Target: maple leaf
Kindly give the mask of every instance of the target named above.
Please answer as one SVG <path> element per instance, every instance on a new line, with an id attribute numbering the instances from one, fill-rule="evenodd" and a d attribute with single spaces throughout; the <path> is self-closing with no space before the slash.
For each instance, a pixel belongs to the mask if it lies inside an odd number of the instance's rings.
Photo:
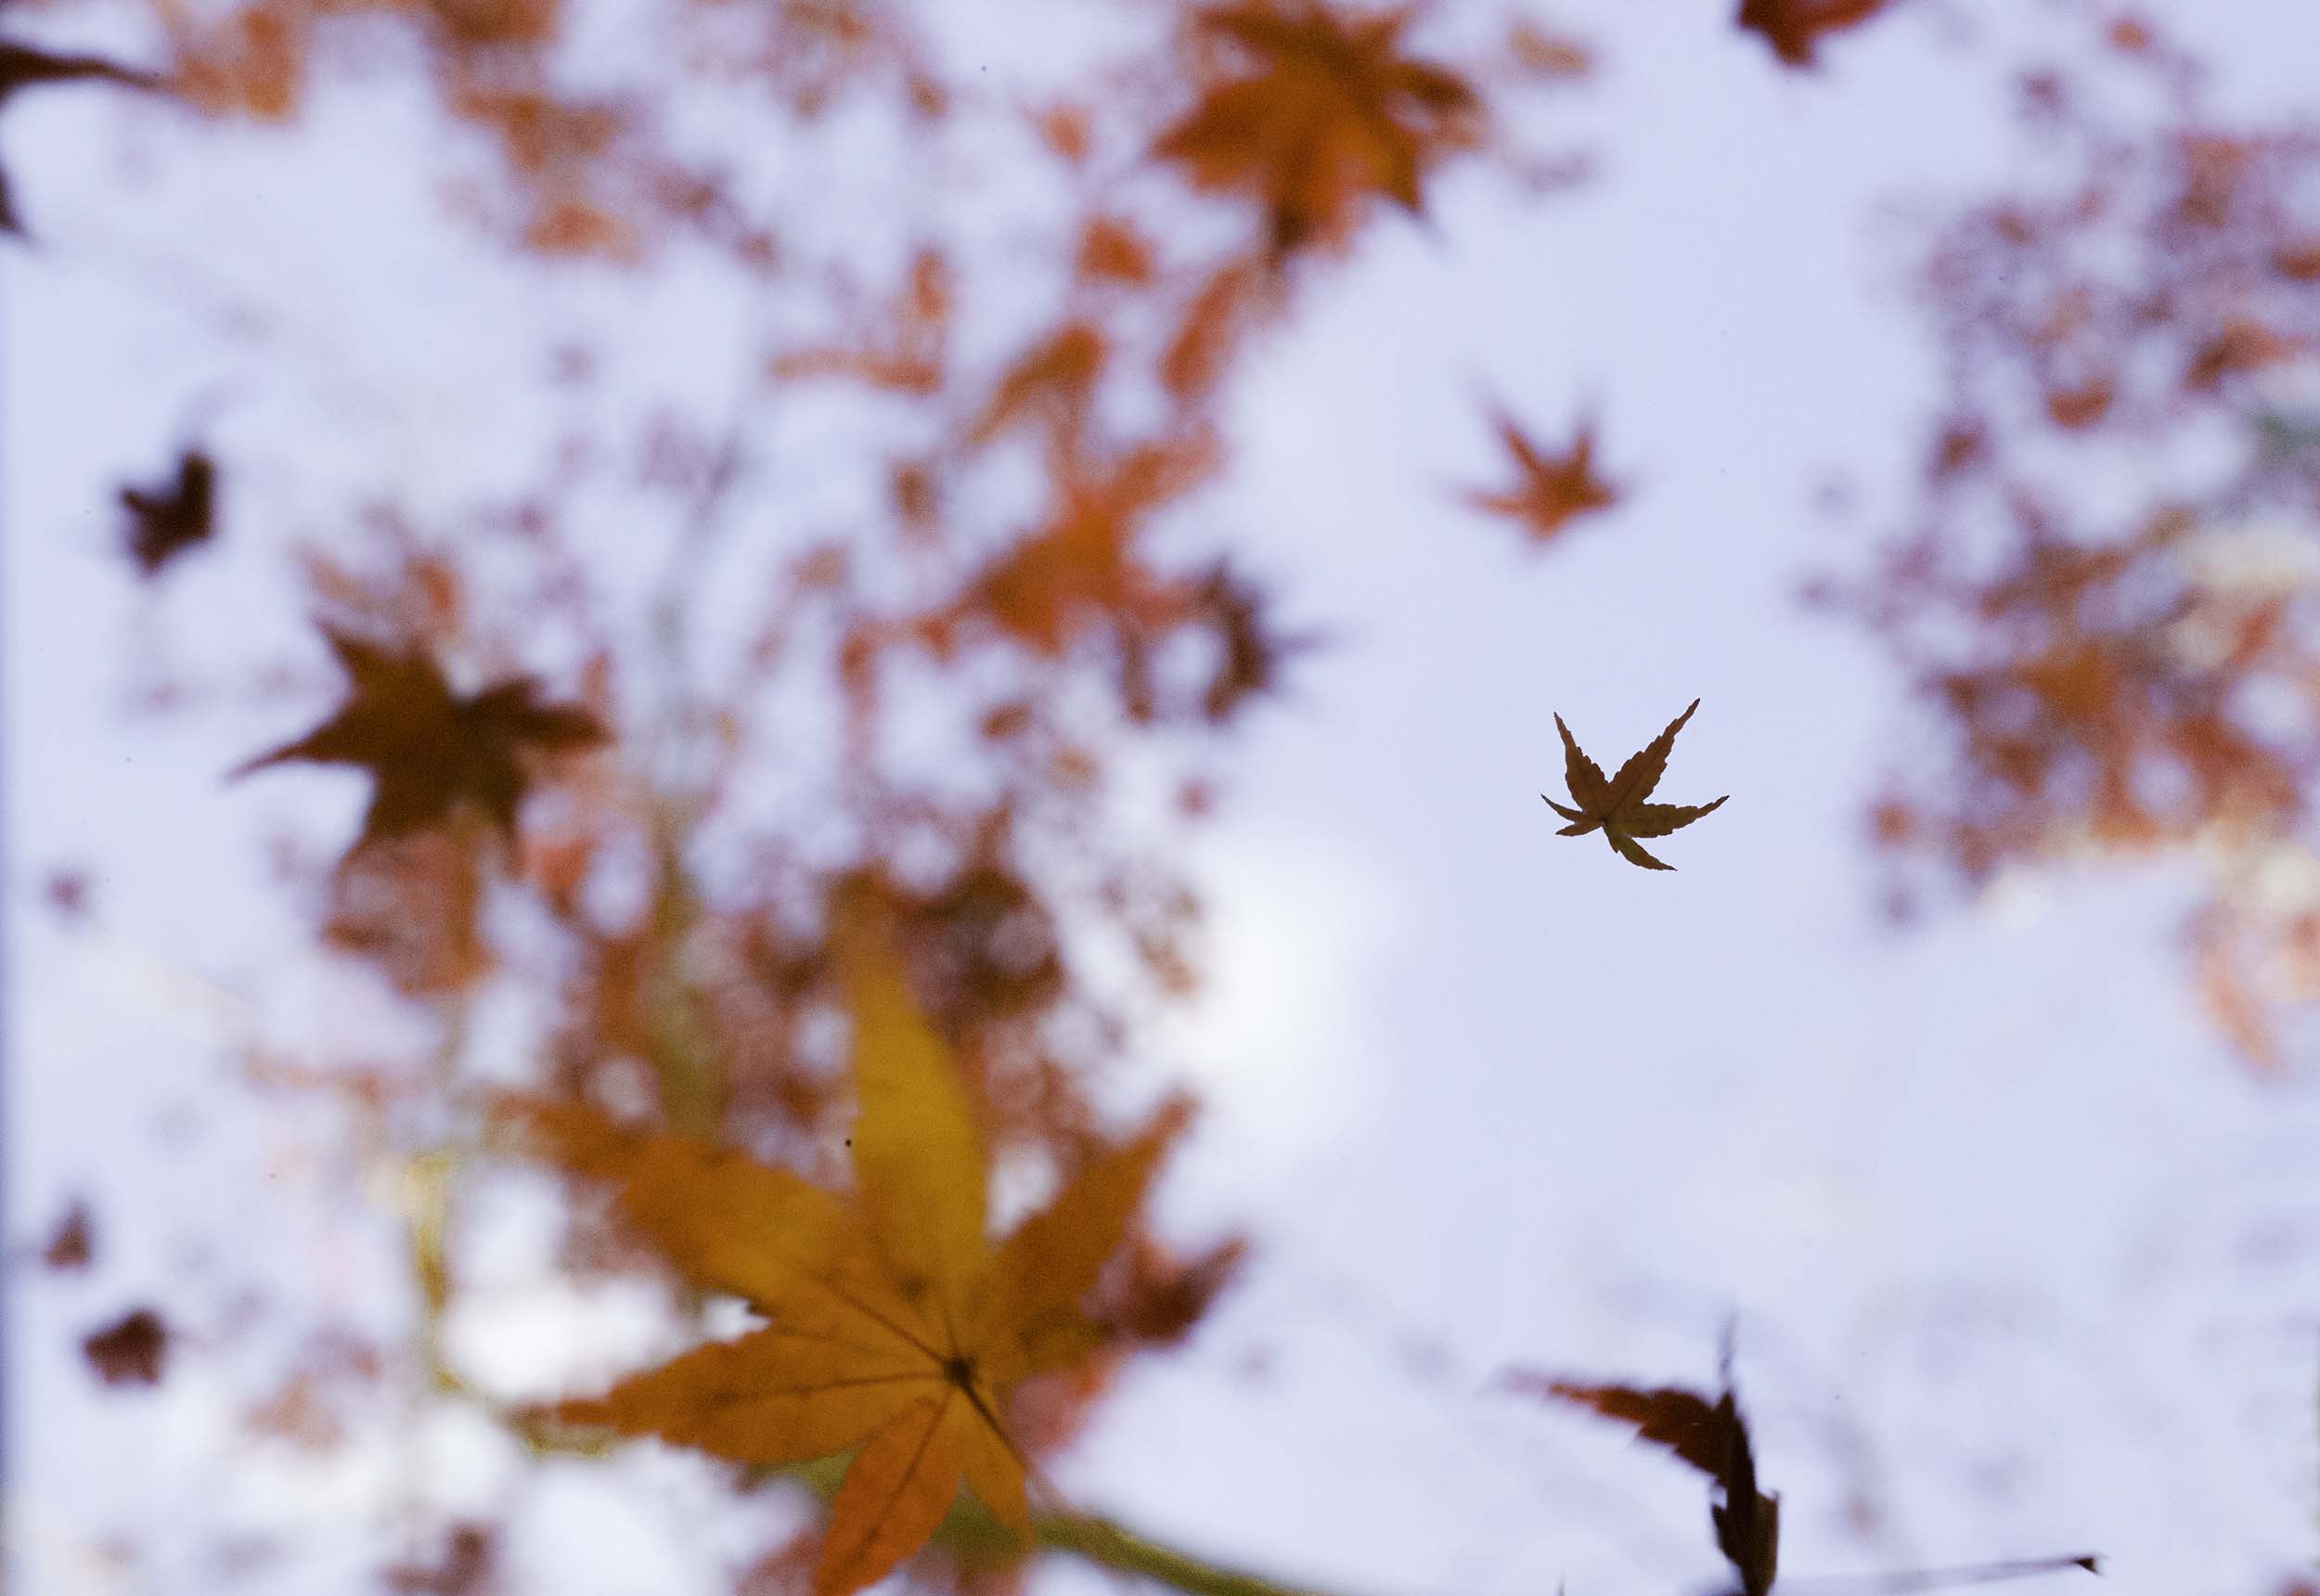
<path id="1" fill-rule="evenodd" d="M 150 578 L 185 552 L 208 541 L 214 534 L 216 468 L 212 457 L 200 449 L 187 448 L 181 454 L 174 479 L 148 487 L 122 486 L 118 498 L 130 518 L 125 547 L 141 575 Z"/>
<path id="2" fill-rule="evenodd" d="M 1815 63 L 1817 45 L 1821 35 L 1848 29 L 1870 19 L 1885 7 L 1888 0 L 1743 0 L 1735 23 L 1739 28 L 1759 33 L 1784 64 L 1798 70 L 1811 69 Z"/>
<path id="3" fill-rule="evenodd" d="M 741 1296 L 767 1322 L 731 1341 L 711 1343 L 554 1412 L 560 1421 L 659 1437 L 746 1463 L 772 1467 L 850 1451 L 854 1454 L 831 1504 L 815 1596 L 843 1596 L 882 1577 L 932 1537 L 963 1482 L 1003 1525 L 1027 1538 L 1026 1460 L 1004 1422 L 1012 1393 L 1027 1379 L 1076 1366 L 1102 1339 L 1081 1304 L 1140 1208 L 1147 1183 L 1186 1116 L 1172 1107 L 1135 1139 L 1097 1155 L 1050 1203 L 994 1246 L 986 1231 L 986 1160 L 966 1089 L 947 1049 L 914 1007 L 893 961 L 854 959 L 851 997 L 859 1114 L 850 1144 L 856 1184 L 851 1193 L 827 1191 L 793 1175 L 677 1135 L 630 1135 L 570 1104 L 530 1104 L 520 1111 L 567 1168 L 616 1182 L 620 1208 L 699 1286 Z"/>
<path id="4" fill-rule="evenodd" d="M 1566 452 L 1550 456 L 1507 414 L 1497 415 L 1495 425 L 1518 470 L 1515 485 L 1502 493 L 1471 492 L 1467 501 L 1484 512 L 1509 517 L 1524 524 L 1535 543 L 1544 543 L 1554 537 L 1566 523 L 1578 517 L 1608 508 L 1618 502 L 1621 489 L 1595 475 L 1593 460 L 1594 424 L 1582 420 Z"/>
<path id="5" fill-rule="evenodd" d="M 1780 1499 L 1759 1492 L 1747 1425 L 1738 1408 L 1731 1379 L 1732 1336 L 1727 1328 L 1722 1353 L 1722 1394 L 1715 1401 L 1682 1388 L 1586 1384 L 1518 1370 L 1503 1377 L 1502 1383 L 1530 1395 L 1573 1402 L 1634 1428 L 1639 1438 L 1666 1448 L 1708 1476 L 1721 1499 L 1711 1501 L 1711 1518 L 1719 1546 L 1738 1574 L 1745 1596 L 1766 1596 L 1776 1575 Z"/>
<path id="6" fill-rule="evenodd" d="M 1267 208 L 1275 260 L 1312 243 L 1344 243 L 1368 196 L 1383 195 L 1413 214 L 1422 214 L 1424 175 L 1445 154 L 1476 141 L 1480 105 L 1468 82 L 1449 68 L 1402 55 L 1400 40 L 1411 10 L 1347 15 L 1314 0 L 1252 0 L 1205 7 L 1192 17 L 1197 29 L 1236 45 L 1254 63 L 1252 71 L 1218 84 L 1153 147 L 1155 157 L 1181 164 L 1197 188 L 1251 193 Z"/>
<path id="7" fill-rule="evenodd" d="M 1635 865 L 1653 869 L 1674 869 L 1636 844 L 1636 838 L 1658 838 L 1689 825 L 1723 804 L 1729 793 L 1703 805 L 1654 804 L 1644 802 L 1661 779 L 1677 735 L 1698 707 L 1698 699 L 1610 778 L 1580 750 L 1558 713 L 1554 717 L 1566 752 L 1567 786 L 1577 808 L 1566 807 L 1541 794 L 1542 800 L 1571 823 L 1556 834 L 1575 837 L 1600 828 L 1611 848 Z"/>
<path id="8" fill-rule="evenodd" d="M 236 778 L 276 764 L 297 762 L 354 765 L 371 771 L 375 784 L 359 841 L 367 844 L 407 834 L 445 820 L 463 799 L 479 806 L 503 834 L 512 840 L 518 810 L 529 783 L 526 756 L 568 752 L 600 742 L 606 734 L 594 716 L 579 707 L 542 704 L 537 682 L 526 676 L 504 680 L 465 698 L 454 693 L 435 661 L 415 647 L 393 650 L 326 625 L 323 634 L 350 680 L 351 695 L 336 714 L 306 735 L 250 760 L 231 773 Z"/>
<path id="9" fill-rule="evenodd" d="M 1662 1446 L 1708 1476 L 1712 1488 L 1711 1521 L 1719 1548 L 1740 1577 L 1740 1596 L 1767 1596 L 1777 1577 L 1780 1498 L 1759 1489 L 1748 1426 L 1738 1407 L 1732 1378 L 1732 1332 L 1727 1327 L 1721 1356 L 1721 1393 L 1715 1400 L 1683 1388 L 1586 1384 L 1526 1371 L 1509 1371 L 1498 1383 L 1534 1396 L 1571 1402 L 1631 1427 L 1639 1439 Z M 2068 1555 L 1883 1576 L 1877 1583 L 1886 1590 L 1918 1590 L 2028 1577 L 2074 1568 L 2099 1574 L 2099 1558 L 2090 1554 Z"/>

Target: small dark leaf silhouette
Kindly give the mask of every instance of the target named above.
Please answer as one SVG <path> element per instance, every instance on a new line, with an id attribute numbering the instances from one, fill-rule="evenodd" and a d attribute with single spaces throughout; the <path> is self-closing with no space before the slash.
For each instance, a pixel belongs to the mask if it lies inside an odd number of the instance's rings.
<path id="1" fill-rule="evenodd" d="M 1642 751 L 1630 758 L 1610 779 L 1580 750 L 1559 714 L 1554 717 L 1566 751 L 1566 782 L 1576 808 L 1567 807 L 1541 794 L 1542 800 L 1572 824 L 1561 829 L 1557 835 L 1580 836 L 1600 828 L 1612 849 L 1639 867 L 1656 869 L 1674 869 L 1639 846 L 1633 839 L 1662 837 L 1692 823 L 1723 804 L 1729 793 L 1703 805 L 1654 804 L 1644 802 L 1662 778 L 1677 735 L 1701 702 L 1697 699 Z"/>
<path id="2" fill-rule="evenodd" d="M 94 1251 L 93 1223 L 86 1201 L 75 1199 L 43 1248 L 40 1255 L 44 1266 L 52 1270 L 61 1271 L 84 1269 L 91 1263 Z"/>
<path id="3" fill-rule="evenodd" d="M 392 650 L 325 625 L 325 636 L 350 680 L 351 696 L 336 714 L 307 735 L 251 760 L 231 774 L 238 777 L 272 765 L 295 761 L 358 766 L 370 771 L 376 783 L 360 838 L 367 843 L 416 831 L 445 820 L 462 800 L 477 805 L 503 835 L 512 839 L 518 811 L 530 781 L 527 759 L 574 751 L 601 742 L 605 731 L 586 710 L 541 703 L 539 685 L 530 677 L 510 678 L 466 698 L 455 694 L 435 662 L 416 648 Z"/>
<path id="4" fill-rule="evenodd" d="M 1740 1577 L 1740 1596 L 1767 1596 L 1776 1578 L 1780 1517 L 1778 1494 L 1766 1494 L 1759 1487 L 1750 1436 L 1732 1384 L 1732 1339 L 1728 1327 L 1721 1361 L 1722 1392 L 1716 1401 L 1682 1388 L 1648 1388 L 1578 1383 L 1524 1371 L 1509 1371 L 1499 1383 L 1533 1396 L 1572 1402 L 1633 1428 L 1640 1438 L 1667 1448 L 1709 1478 L 1714 1493 L 1709 1509 L 1718 1546 Z M 1855 1590 L 1897 1593 L 2017 1578 L 2074 1568 L 2099 1574 L 2098 1559 L 2092 1555 L 2069 1555 L 1871 1576 L 1852 1586 Z"/>
<path id="5" fill-rule="evenodd" d="M 1643 1389 L 1614 1385 L 1587 1385 L 1515 1371 L 1503 1384 L 1534 1396 L 1572 1401 L 1590 1408 L 1601 1415 L 1632 1425 L 1640 1439 L 1664 1446 L 1695 1468 L 1720 1478 L 1733 1442 L 1725 1411 L 1697 1394 L 1677 1388 Z"/>
<path id="6" fill-rule="evenodd" d="M 1683 1389 L 1584 1384 L 1521 1371 L 1508 1376 L 1507 1384 L 1534 1395 L 1574 1402 L 1635 1428 L 1639 1438 L 1663 1446 L 1708 1476 L 1720 1499 L 1711 1502 L 1711 1517 L 1719 1546 L 1741 1579 L 1744 1596 L 1766 1596 L 1776 1575 L 1779 1525 L 1779 1498 L 1763 1494 L 1758 1487 L 1749 1434 L 1730 1384 L 1730 1356 L 1727 1343 L 1723 1393 L 1716 1402 Z"/>
<path id="7" fill-rule="evenodd" d="M 154 1385 L 161 1379 L 170 1333 L 159 1315 L 149 1308 L 139 1308 L 84 1338 L 81 1349 L 99 1379 L 108 1385 Z"/>
<path id="8" fill-rule="evenodd" d="M 1250 580 L 1221 560 L 1200 578 L 1193 594 L 1198 616 L 1212 628 L 1222 651 L 1201 701 L 1203 714 L 1213 723 L 1228 721 L 1246 702 L 1277 690 L 1283 663 L 1290 656 L 1314 647 L 1321 640 L 1311 634 L 1281 635 L 1267 628 L 1266 597 Z"/>
<path id="9" fill-rule="evenodd" d="M 1817 44 L 1823 34 L 1849 29 L 1871 19 L 1886 6 L 1887 0 L 1744 0 L 1737 17 L 1737 27 L 1759 34 L 1786 67 L 1801 70 L 1814 66 Z"/>
<path id="10" fill-rule="evenodd" d="M 197 448 L 187 448 L 181 456 L 174 479 L 149 487 L 123 486 L 118 496 L 130 519 L 125 547 L 143 577 L 152 578 L 179 555 L 208 541 L 214 534 L 216 468 L 210 455 Z"/>

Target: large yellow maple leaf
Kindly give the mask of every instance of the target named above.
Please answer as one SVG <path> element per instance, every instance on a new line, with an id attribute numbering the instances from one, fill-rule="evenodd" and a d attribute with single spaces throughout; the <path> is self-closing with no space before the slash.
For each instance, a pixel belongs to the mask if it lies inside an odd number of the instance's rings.
<path id="1" fill-rule="evenodd" d="M 828 1191 L 793 1174 L 676 1134 L 635 1135 L 570 1103 L 525 1103 L 516 1112 L 561 1165 L 615 1183 L 620 1209 L 695 1283 L 744 1298 L 767 1323 L 732 1340 L 709 1344 L 554 1412 L 561 1422 L 651 1436 L 762 1467 L 853 1452 L 831 1507 L 815 1596 L 843 1596 L 881 1577 L 931 1538 L 964 1482 L 1003 1525 L 1027 1538 L 1026 1461 L 1004 1422 L 1011 1393 L 1025 1380 L 1079 1363 L 1101 1340 L 1080 1303 L 1137 1213 L 1152 1174 L 1187 1116 L 1166 1110 L 1141 1136 L 1089 1161 L 1050 1203 L 995 1244 L 986 1230 L 987 1163 L 966 1088 L 946 1049 L 917 1010 L 890 960 L 869 960 L 853 982 L 854 1065 L 860 1111 L 851 1141 L 854 1191 Z"/>

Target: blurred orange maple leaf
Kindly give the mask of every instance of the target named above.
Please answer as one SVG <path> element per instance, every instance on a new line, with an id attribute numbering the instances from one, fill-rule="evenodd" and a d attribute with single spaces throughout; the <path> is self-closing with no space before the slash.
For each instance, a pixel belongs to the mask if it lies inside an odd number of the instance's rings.
<path id="1" fill-rule="evenodd" d="M 1186 117 L 1159 136 L 1154 155 L 1182 164 L 1198 188 L 1251 192 L 1268 207 L 1275 258 L 1313 243 L 1340 245 L 1349 237 L 1365 196 L 1382 194 L 1414 214 L 1422 213 L 1424 173 L 1444 155 L 1478 139 L 1481 104 L 1466 80 L 1450 68 L 1400 54 L 1400 36 L 1413 16 L 1409 8 L 1370 14 L 1342 13 L 1316 0 L 1251 0 L 1203 8 L 1192 16 L 1196 29 L 1236 45 L 1256 64 L 1253 72 L 1214 84 Z"/>
<path id="2" fill-rule="evenodd" d="M 1542 800 L 1571 823 L 1556 834 L 1575 837 L 1600 828 L 1611 848 L 1635 865 L 1653 869 L 1674 869 L 1639 846 L 1633 839 L 1661 837 L 1695 821 L 1726 803 L 1729 793 L 1703 806 L 1655 804 L 1644 802 L 1663 776 L 1676 736 L 1698 706 L 1698 699 L 1610 779 L 1580 750 L 1558 713 L 1554 717 L 1566 752 L 1567 786 L 1577 808 L 1568 808 L 1541 794 Z"/>
<path id="3" fill-rule="evenodd" d="M 1620 487 L 1594 474 L 1594 425 L 1592 419 L 1580 422 L 1568 447 L 1559 455 L 1549 455 L 1509 416 L 1502 412 L 1495 418 L 1496 426 L 1517 468 L 1518 477 L 1512 488 L 1497 493 L 1476 491 L 1467 494 L 1469 504 L 1487 513 L 1505 516 L 1523 523 L 1534 543 L 1547 543 L 1573 519 L 1614 507 L 1620 496 Z"/>
<path id="4" fill-rule="evenodd" d="M 1761 35 L 1784 63 L 1794 70 L 1813 67 L 1817 45 L 1822 34 L 1848 29 L 1870 19 L 1885 7 L 1888 0 L 1743 0 L 1735 25 Z"/>
<path id="5" fill-rule="evenodd" d="M 1004 1420 L 1011 1395 L 1025 1380 L 1080 1365 L 1102 1339 L 1080 1304 L 1134 1219 L 1152 1175 L 1187 1117 L 1180 1104 L 1163 1111 L 1141 1136 L 1091 1160 L 1050 1203 L 994 1246 L 986 1230 L 986 1157 L 966 1088 L 946 1048 L 918 1011 L 890 958 L 853 959 L 854 1074 L 861 1108 L 851 1142 L 854 1191 L 830 1192 L 789 1173 L 677 1135 L 632 1135 L 570 1103 L 527 1102 L 515 1110 L 566 1168 L 617 1182 L 621 1210 L 700 1286 L 741 1296 L 768 1322 L 733 1340 L 708 1344 L 621 1383 L 601 1397 L 561 1403 L 558 1420 L 661 1438 L 748 1463 L 772 1467 L 851 1451 L 855 1454 L 832 1499 L 814 1596 L 844 1596 L 884 1576 L 934 1535 L 963 1481 L 1002 1524 L 1027 1538 L 1026 1458 Z"/>

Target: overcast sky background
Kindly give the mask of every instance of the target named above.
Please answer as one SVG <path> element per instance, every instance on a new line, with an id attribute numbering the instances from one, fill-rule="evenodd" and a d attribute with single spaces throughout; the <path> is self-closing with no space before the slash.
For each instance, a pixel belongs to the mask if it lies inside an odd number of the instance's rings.
<path id="1" fill-rule="evenodd" d="M 1820 75 L 1784 74 L 1708 0 L 1643 0 L 1567 17 L 1605 56 L 1586 119 L 1603 170 L 1584 191 L 1527 207 L 1487 180 L 1449 180 L 1428 228 L 1392 221 L 1261 356 L 1241 396 L 1226 521 L 1291 621 L 1334 634 L 1242 739 L 1228 815 L 1205 847 L 1216 984 L 1204 1012 L 1156 1044 L 1216 1107 L 1164 1194 L 1185 1234 L 1245 1222 L 1257 1261 L 1190 1350 L 1135 1372 L 1062 1475 L 1079 1499 L 1209 1554 L 1345 1596 L 1535 1596 L 1704 1589 L 1721 1577 L 1696 1479 L 1610 1427 L 1483 1391 L 1505 1365 L 1704 1384 L 1729 1310 L 1767 1483 L 1783 1491 L 1786 1574 L 2100 1550 L 2120 1596 L 2256 1595 L 2320 1551 L 2320 1110 L 2302 1083 L 2254 1084 L 2194 1012 L 2173 940 L 2186 879 L 2107 875 L 2017 885 L 1991 905 L 1887 932 L 1860 842 L 1863 795 L 1911 723 L 1876 654 L 1793 602 L 1804 573 L 1859 553 L 1811 505 L 1832 470 L 1898 506 L 1935 392 L 1933 354 L 1875 215 L 1896 195 L 1988 191 L 2009 160 L 2001 62 L 2040 6 L 1928 2 L 1830 45 Z M 87 1280 L 18 1277 L 9 1348 L 21 1588 L 45 1591 L 345 1590 L 429 1513 L 503 1507 L 513 1460 L 488 1431 L 449 1415 L 338 1461 L 216 1468 L 233 1369 L 277 1356 L 265 1312 L 182 1294 L 201 1252 L 393 1324 L 393 1215 L 351 1236 L 299 1124 L 218 1113 L 244 1027 L 281 1040 L 404 1023 L 356 983 L 280 966 L 303 922 L 257 869 L 263 825 L 309 812 L 318 851 L 353 828 L 354 787 L 225 788 L 217 776 L 305 713 L 262 715 L 234 696 L 174 720 L 123 716 L 147 651 L 200 664 L 220 627 L 250 656 L 306 647 L 288 574 L 255 553 L 190 560 L 159 595 L 137 591 L 114 552 L 113 484 L 168 457 L 197 393 L 224 389 L 220 443 L 295 441 L 298 469 L 235 478 L 228 523 L 326 524 L 352 489 L 395 480 L 457 505 L 491 480 L 490 441 L 541 423 L 521 398 L 572 317 L 624 326 L 624 372 L 727 391 L 712 285 L 579 272 L 548 290 L 441 218 L 424 110 L 378 87 L 325 95 L 299 137 L 214 131 L 65 95 L 10 107 L 6 153 L 43 247 L 0 254 L 0 523 L 6 541 L 11 1241 L 29 1241 L 77 1190 L 98 1195 L 104 1257 Z M 721 1590 L 741 1543 L 704 1531 L 710 1473 L 689 1459 L 548 1468 L 515 1512 L 507 1589 L 622 1595 Z M 1475 403 L 1479 382 L 1551 433 L 1591 401 L 1629 500 L 1536 557 L 1449 493 L 1502 470 Z M 1664 846 L 1677 874 L 1647 874 L 1553 832 L 1558 710 L 1599 761 L 1623 758 L 1697 695 L 1662 795 L 1730 804 Z M 2223 103 L 2258 114 L 2311 108 L 2320 8 L 2223 0 L 2171 20 L 2219 64 Z M 96 1322 L 147 1298 L 181 1303 L 195 1342 L 156 1393 L 93 1391 L 75 1346 Z M 515 1281 L 461 1344 L 515 1371 L 577 1311 Z M 45 869 L 90 864 L 102 929 L 66 936 L 37 907 Z M 209 1556 L 218 1525 L 296 1533 L 296 1555 L 234 1575 Z M 647 1318 L 598 1307 L 599 1326 L 646 1355 Z M 255 341 L 225 335 L 229 302 L 268 307 Z M 135 1527 L 151 1555 L 124 1567 L 101 1544 Z M 992 32 L 1012 62 L 1044 34 L 1020 22 Z M 1042 1589 L 1093 1591 L 1097 1576 L 1056 1564 Z"/>

